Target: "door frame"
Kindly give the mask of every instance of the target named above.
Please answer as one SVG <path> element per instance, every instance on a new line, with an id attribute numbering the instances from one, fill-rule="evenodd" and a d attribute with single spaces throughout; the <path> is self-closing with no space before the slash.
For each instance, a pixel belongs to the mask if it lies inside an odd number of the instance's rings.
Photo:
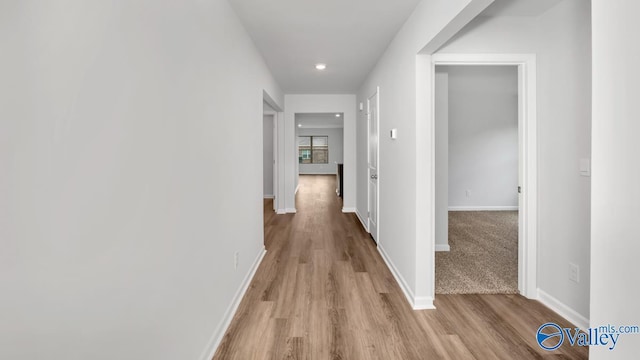
<path id="1" fill-rule="evenodd" d="M 518 291 L 527 298 L 537 298 L 537 160 L 538 154 L 537 143 L 536 82 L 536 54 L 433 54 L 431 58 L 431 90 L 432 104 L 435 104 L 435 65 L 513 65 L 518 67 L 518 114 L 519 180 L 522 191 L 519 196 L 519 205 L 520 217 L 518 235 Z M 435 165 L 435 141 L 433 128 L 435 124 L 435 107 L 431 107 L 432 121 L 431 162 Z M 430 231 L 433 244 L 433 256 L 435 256 L 435 227 Z M 432 205 L 432 224 L 435 224 L 435 201 Z M 435 169 L 432 165 L 431 180 L 431 184 L 435 184 Z M 435 186 L 432 186 L 432 198 L 435 198 Z M 435 262 L 433 262 L 433 276 L 435 276 Z M 435 280 L 432 287 L 435 296 Z"/>
<path id="2" fill-rule="evenodd" d="M 278 179 L 278 144 L 277 140 L 278 119 L 278 112 L 274 111 L 263 111 L 263 116 L 267 115 L 273 117 L 273 127 L 272 131 L 273 141 L 273 160 L 272 164 L 273 168 L 273 210 L 278 213 L 279 190 Z M 263 124 L 263 133 L 264 131 L 264 122 Z"/>
<path id="3" fill-rule="evenodd" d="M 378 178 L 376 189 L 376 213 L 377 217 L 376 226 L 376 233 L 372 235 L 376 244 L 380 244 L 379 230 L 380 226 L 380 215 L 379 211 L 380 207 L 380 184 L 379 180 L 380 176 L 380 111 L 380 88 L 378 85 L 375 92 L 371 95 L 367 97 L 367 213 L 367 232 L 371 233 L 371 225 L 370 218 L 371 208 L 370 193 L 371 189 L 369 178 L 369 165 L 371 161 L 370 154 L 370 129 L 371 125 L 370 100 L 374 95 L 376 98 L 376 112 L 377 116 L 376 121 L 376 125 L 378 132 L 378 145 L 376 150 L 377 154 L 377 165 L 376 167 Z"/>

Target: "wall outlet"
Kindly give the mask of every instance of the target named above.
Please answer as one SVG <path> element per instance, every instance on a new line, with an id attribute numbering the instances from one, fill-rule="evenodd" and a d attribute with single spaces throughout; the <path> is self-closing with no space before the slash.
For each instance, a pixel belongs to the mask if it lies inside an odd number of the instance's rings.
<path id="1" fill-rule="evenodd" d="M 237 269 L 239 264 L 239 252 L 235 252 L 234 257 L 234 269 Z"/>
<path id="2" fill-rule="evenodd" d="M 569 266 L 569 279 L 574 282 L 579 283 L 579 266 L 575 264 L 570 263 Z"/>
<path id="3" fill-rule="evenodd" d="M 465 193 L 467 198 L 471 197 L 471 190 L 466 190 Z"/>

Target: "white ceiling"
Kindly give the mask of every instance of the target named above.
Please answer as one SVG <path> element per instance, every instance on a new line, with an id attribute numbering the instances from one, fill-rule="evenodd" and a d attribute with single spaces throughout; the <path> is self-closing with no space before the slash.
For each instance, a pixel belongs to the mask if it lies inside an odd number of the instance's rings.
<path id="1" fill-rule="evenodd" d="M 545 12 L 564 0 L 495 0 L 488 8 L 483 11 L 481 15 L 486 16 L 538 16 Z"/>
<path id="2" fill-rule="evenodd" d="M 276 79 L 286 94 L 352 93 L 356 92 L 388 45 L 420 0 L 229 0 L 248 31 Z M 480 15 L 487 16 L 537 16 L 564 0 L 496 0 Z M 323 71 L 315 70 L 315 63 L 327 63 L 327 69 Z"/>
<path id="3" fill-rule="evenodd" d="M 302 114 L 295 114 L 296 126 L 299 124 L 302 125 L 302 128 L 343 128 L 343 123 L 344 125 L 342 114 L 340 113 L 341 117 L 336 117 L 336 113 L 306 113 Z"/>
<path id="4" fill-rule="evenodd" d="M 229 0 L 244 24 L 265 59 L 267 64 L 285 93 L 354 93 L 365 79 L 397 32 L 412 12 L 419 0 Z M 315 63 L 327 63 L 327 69 L 322 72 L 315 70 Z"/>

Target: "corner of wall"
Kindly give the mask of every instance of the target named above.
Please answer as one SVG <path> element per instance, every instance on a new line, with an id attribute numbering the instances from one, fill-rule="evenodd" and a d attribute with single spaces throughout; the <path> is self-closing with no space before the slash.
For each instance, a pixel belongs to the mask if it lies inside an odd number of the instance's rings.
<path id="1" fill-rule="evenodd" d="M 581 315 L 570 307 L 544 291 L 542 289 L 538 289 L 538 301 L 564 318 L 573 324 L 582 329 L 588 329 L 590 323 L 589 319 Z"/>
<path id="2" fill-rule="evenodd" d="M 253 263 L 249 271 L 243 280 L 240 286 L 236 292 L 219 325 L 213 333 L 209 342 L 203 351 L 200 357 L 201 360 L 209 360 L 213 358 L 236 312 L 244 296 L 247 291 L 252 280 L 255 275 L 260 264 L 266 254 L 266 249 L 263 248 L 259 253 Z"/>

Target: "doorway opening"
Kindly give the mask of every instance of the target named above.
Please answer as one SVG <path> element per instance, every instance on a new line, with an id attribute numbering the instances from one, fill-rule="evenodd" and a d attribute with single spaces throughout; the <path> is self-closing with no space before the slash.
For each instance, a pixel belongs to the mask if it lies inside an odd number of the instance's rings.
<path id="1" fill-rule="evenodd" d="M 266 207 L 268 207 L 274 211 L 276 210 L 275 201 L 275 189 L 276 185 L 275 180 L 275 163 L 276 159 L 275 146 L 275 115 L 268 112 L 263 114 L 263 195 Z"/>
<path id="2" fill-rule="evenodd" d="M 468 271 L 474 265 L 466 263 L 467 278 L 460 272 L 445 281 L 463 282 L 460 287 L 471 287 L 473 278 L 488 281 L 487 288 L 456 289 L 456 293 L 518 293 L 530 298 L 536 298 L 536 251 L 537 173 L 535 71 L 535 56 L 516 54 L 434 54 L 432 58 L 432 80 L 434 92 L 434 139 L 433 143 L 434 165 L 433 191 L 435 200 L 432 220 L 434 225 L 434 293 L 445 293 L 440 285 L 436 291 L 438 277 L 438 264 L 447 254 L 435 254 L 435 250 L 446 251 L 455 258 L 455 242 L 448 243 L 452 237 L 463 237 L 468 251 L 477 257 L 480 251 L 491 257 L 509 256 L 507 275 L 489 265 Z M 459 87 L 460 73 L 456 73 L 454 78 L 451 71 L 457 71 L 477 82 L 479 78 L 472 71 L 482 69 L 486 72 L 508 71 L 509 75 L 503 75 L 516 91 L 503 91 L 501 96 L 506 99 L 511 96 L 510 112 L 516 119 L 507 124 L 506 120 L 500 122 L 495 118 L 501 115 L 489 115 L 484 125 L 494 123 L 501 125 L 493 128 L 481 126 L 481 119 L 492 106 L 486 96 L 498 96 L 493 85 L 466 85 L 460 90 L 448 89 L 446 94 L 460 98 L 445 100 L 456 102 L 454 111 L 450 103 L 447 107 L 449 119 L 462 116 L 466 122 L 445 127 L 437 123 L 443 115 L 442 95 L 438 95 L 438 89 L 445 83 Z M 482 232 L 487 238 L 484 246 L 468 239 Z M 479 156 L 494 152 L 493 163 L 482 160 Z M 446 160 L 442 161 L 442 153 L 451 151 Z M 485 179 L 473 179 L 474 172 Z M 472 210 L 468 212 L 449 212 L 449 210 Z M 477 107 L 473 110 L 470 102 L 475 102 Z M 493 192 L 494 200 L 487 200 Z M 496 189 L 504 190 L 500 196 Z M 460 99 L 468 99 L 460 105 Z M 504 242 L 510 239 L 510 246 Z M 475 95 L 469 93 L 474 88 Z M 475 210 L 495 210 L 480 212 Z M 447 190 L 442 191 L 443 183 Z"/>
<path id="3" fill-rule="evenodd" d="M 341 204 L 344 191 L 342 174 L 344 154 L 344 114 L 340 112 L 334 113 L 295 113 L 295 137 L 296 141 L 295 154 L 296 159 L 295 178 L 295 193 L 297 194 L 301 186 L 312 186 L 316 182 L 301 182 L 299 177 L 309 175 L 335 177 L 335 193 Z"/>
<path id="4" fill-rule="evenodd" d="M 280 210 L 283 202 L 279 194 L 282 194 L 281 187 L 279 181 L 282 177 L 278 174 L 281 170 L 279 157 L 282 152 L 278 150 L 278 130 L 282 128 L 278 124 L 282 119 L 282 113 L 277 111 L 277 106 L 273 100 L 264 92 L 263 96 L 263 116 L 262 123 L 263 141 L 262 145 L 263 165 L 262 177 L 263 185 L 263 194 L 262 198 L 263 204 L 264 244 L 267 249 L 270 241 L 273 237 L 269 230 L 273 228 L 272 223 L 277 216 L 274 215 L 284 213 Z"/>
<path id="5" fill-rule="evenodd" d="M 518 294 L 518 171 L 519 167 L 518 142 L 518 70 L 516 65 L 472 66 L 440 66 L 435 67 L 436 195 L 436 237 L 435 278 L 436 294 Z"/>

